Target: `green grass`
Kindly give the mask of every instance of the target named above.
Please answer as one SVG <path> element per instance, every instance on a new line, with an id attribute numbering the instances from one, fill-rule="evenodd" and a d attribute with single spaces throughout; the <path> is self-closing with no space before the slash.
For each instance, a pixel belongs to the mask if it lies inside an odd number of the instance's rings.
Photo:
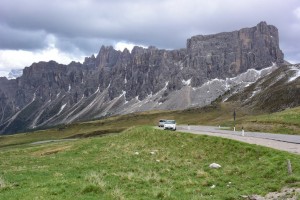
<path id="1" fill-rule="evenodd" d="M 244 124 L 249 130 L 254 131 L 264 131 L 276 133 L 295 134 L 300 135 L 300 107 L 295 107 L 297 108 L 287 109 L 281 112 L 266 114 L 255 116 L 250 116 L 246 118 L 243 122 Z"/>
<path id="2" fill-rule="evenodd" d="M 121 133 L 102 137 L 85 138 L 80 140 L 39 145 L 26 145 L 2 148 L 0 152 L 0 199 L 118 199 L 235 199 L 239 199 L 240 195 L 255 194 L 265 194 L 269 192 L 278 190 L 284 186 L 300 186 L 300 169 L 299 156 L 263 147 L 243 143 L 227 139 L 160 130 L 149 127 L 138 127 L 129 129 Z M 293 175 L 287 175 L 286 159 L 291 159 L 293 170 Z M 219 163 L 222 167 L 218 169 L 210 169 L 208 165 L 213 162 Z M 213 184 L 216 188 L 210 188 Z"/>
<path id="3" fill-rule="evenodd" d="M 0 147 L 22 144 L 44 140 L 54 139 L 77 138 L 88 137 L 98 135 L 104 135 L 110 133 L 117 133 L 131 127 L 142 125 L 152 125 L 154 126 L 158 124 L 159 119 L 175 119 L 178 124 L 203 125 L 212 125 L 226 127 L 233 127 L 233 110 L 236 109 L 237 116 L 236 119 L 236 124 L 237 130 L 240 130 L 243 126 L 246 131 L 255 131 L 276 133 L 289 134 L 296 134 L 300 135 L 300 107 L 286 110 L 281 112 L 261 115 L 250 113 L 246 109 L 235 106 L 229 103 L 217 103 L 203 108 L 195 108 L 179 111 L 153 111 L 112 117 L 105 119 L 86 122 L 81 122 L 67 125 L 63 125 L 45 130 L 39 130 L 31 132 L 7 136 L 0 136 Z"/>

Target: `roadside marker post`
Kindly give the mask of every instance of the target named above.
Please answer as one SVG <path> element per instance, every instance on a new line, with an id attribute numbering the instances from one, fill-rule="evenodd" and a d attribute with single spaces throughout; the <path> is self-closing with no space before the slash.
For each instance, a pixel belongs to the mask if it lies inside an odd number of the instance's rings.
<path id="1" fill-rule="evenodd" d="M 234 108 L 233 118 L 234 116 L 234 133 L 235 131 L 235 125 L 236 113 Z"/>

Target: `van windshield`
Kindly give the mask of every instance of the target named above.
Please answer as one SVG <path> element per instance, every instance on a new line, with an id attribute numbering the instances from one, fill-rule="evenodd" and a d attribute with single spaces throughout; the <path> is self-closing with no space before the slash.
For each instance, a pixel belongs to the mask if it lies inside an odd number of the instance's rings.
<path id="1" fill-rule="evenodd" d="M 169 120 L 164 123 L 168 124 L 175 124 L 176 123 L 175 120 Z"/>

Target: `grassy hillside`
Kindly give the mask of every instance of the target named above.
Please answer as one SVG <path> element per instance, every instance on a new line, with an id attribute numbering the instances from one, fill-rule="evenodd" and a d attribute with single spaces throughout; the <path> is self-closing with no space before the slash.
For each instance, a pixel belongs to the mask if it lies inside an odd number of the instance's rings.
<path id="1" fill-rule="evenodd" d="M 87 138 L 74 141 L 36 145 L 26 145 L 2 148 L 0 152 L 0 199 L 114 199 L 224 199 L 240 199 L 240 195 L 255 194 L 263 194 L 280 189 L 284 186 L 300 186 L 300 169 L 299 156 L 258 146 L 220 138 L 158 130 L 148 127 L 138 127 L 129 129 L 119 134 L 102 137 Z M 290 159 L 293 166 L 293 175 L 287 175 L 286 159 Z M 215 162 L 221 165 L 221 169 L 210 169 L 208 165 Z"/>
<path id="2" fill-rule="evenodd" d="M 262 77 L 254 83 L 250 85 L 240 92 L 234 93 L 229 97 L 227 101 L 235 102 L 239 102 L 243 107 L 247 107 L 252 110 L 256 110 L 258 112 L 277 112 L 289 108 L 300 106 L 300 78 L 290 81 L 295 75 L 296 70 L 300 67 L 299 65 L 284 65 L 279 67 L 274 71 L 267 75 Z"/>
<path id="3" fill-rule="evenodd" d="M 142 125 L 157 125 L 159 119 L 175 119 L 178 124 L 205 125 L 219 125 L 233 127 L 233 110 L 236 109 L 236 126 L 238 130 L 243 126 L 246 131 L 256 131 L 289 134 L 296 134 L 300 135 L 300 107 L 295 108 L 276 113 L 264 114 L 251 113 L 247 110 L 231 103 L 216 103 L 203 108 L 193 108 L 181 111 L 154 111 L 142 113 L 131 114 L 120 116 L 111 117 L 106 119 L 87 122 L 83 122 L 66 125 L 62 125 L 51 129 L 34 131 L 33 132 L 7 136 L 0 136 L 0 147 L 22 144 L 44 140 L 87 137 L 106 134 L 109 133 L 117 133 L 131 127 Z"/>
<path id="4" fill-rule="evenodd" d="M 296 108 L 289 109 L 283 110 L 285 111 L 269 114 L 260 115 L 254 116 L 249 116 L 242 121 L 243 124 L 245 128 L 251 131 L 261 131 L 277 133 L 293 134 L 300 135 L 300 107 L 296 107 Z"/>

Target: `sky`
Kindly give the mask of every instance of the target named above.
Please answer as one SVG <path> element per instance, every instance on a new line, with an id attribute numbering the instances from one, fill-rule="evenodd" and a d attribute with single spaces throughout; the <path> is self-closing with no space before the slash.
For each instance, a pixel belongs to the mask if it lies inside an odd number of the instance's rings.
<path id="1" fill-rule="evenodd" d="M 32 64 L 33 62 L 54 60 L 63 64 L 67 64 L 73 61 L 83 62 L 84 58 L 97 53 L 102 45 L 110 45 L 121 51 L 126 47 L 130 49 L 134 46 L 156 46 L 157 48 L 172 49 L 185 48 L 187 39 L 194 35 L 203 35 L 238 30 L 242 28 L 256 26 L 259 22 L 264 21 L 271 25 L 276 26 L 279 30 L 280 47 L 284 52 L 286 60 L 292 63 L 300 63 L 300 0 L 189 0 L 50 0 L 0 0 L 0 75 L 8 73 L 12 69 L 21 69 Z"/>

